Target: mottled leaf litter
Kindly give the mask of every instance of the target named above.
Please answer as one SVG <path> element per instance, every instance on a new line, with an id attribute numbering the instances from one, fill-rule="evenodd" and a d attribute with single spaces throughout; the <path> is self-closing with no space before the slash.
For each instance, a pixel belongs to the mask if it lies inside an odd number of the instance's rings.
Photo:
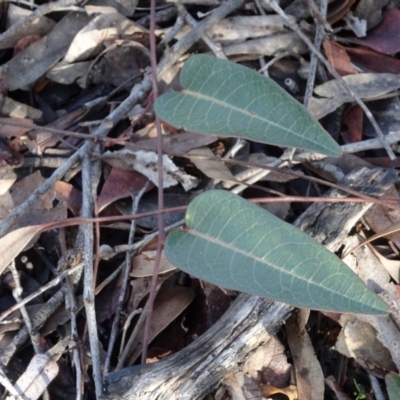
<path id="1" fill-rule="evenodd" d="M 398 289 L 399 275 L 397 166 L 399 62 L 397 41 L 400 13 L 397 2 L 341 1 L 326 2 L 268 1 L 257 2 L 200 0 L 172 3 L 158 2 L 152 17 L 148 3 L 82 3 L 76 0 L 58 0 L 43 4 L 3 3 L 0 48 L 4 50 L 1 61 L 0 198 L 0 381 L 2 397 L 59 399 L 188 398 L 268 398 L 280 393 L 291 399 L 325 399 L 372 396 L 385 391 L 391 400 L 398 397 L 399 344 Z M 156 74 L 159 94 L 154 90 L 151 68 Z"/>

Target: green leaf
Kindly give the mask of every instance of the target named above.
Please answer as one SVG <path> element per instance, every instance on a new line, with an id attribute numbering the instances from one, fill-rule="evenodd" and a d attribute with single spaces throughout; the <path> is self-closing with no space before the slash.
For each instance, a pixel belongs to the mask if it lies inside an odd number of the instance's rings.
<path id="1" fill-rule="evenodd" d="M 183 88 L 182 92 L 172 92 L 163 94 L 155 103 L 155 111 L 161 119 L 174 126 L 195 132 L 246 138 L 254 141 L 288 147 L 297 147 L 332 156 L 340 156 L 341 148 L 301 104 L 294 99 L 274 82 L 250 69 L 228 61 L 205 55 L 194 55 L 184 65 L 181 72 L 180 81 Z"/>
<path id="2" fill-rule="evenodd" d="M 390 400 L 396 400 L 400 399 L 400 376 L 394 372 L 390 372 L 385 378 L 386 385 L 388 394 Z"/>
<path id="3" fill-rule="evenodd" d="M 168 259 L 178 268 L 200 279 L 231 289 L 267 297 L 299 307 L 332 311 L 373 314 L 385 314 L 389 311 L 385 303 L 376 295 L 336 256 L 303 232 L 259 207 L 229 192 L 216 190 L 203 193 L 191 202 L 186 213 L 186 229 L 172 232 L 167 238 L 165 248 Z"/>

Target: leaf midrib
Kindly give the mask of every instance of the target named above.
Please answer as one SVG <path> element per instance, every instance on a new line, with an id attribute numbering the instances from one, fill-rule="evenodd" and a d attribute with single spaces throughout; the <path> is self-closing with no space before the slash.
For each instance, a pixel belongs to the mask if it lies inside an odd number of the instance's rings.
<path id="1" fill-rule="evenodd" d="M 274 122 L 269 119 L 260 116 L 256 113 L 253 113 L 242 108 L 238 107 L 226 102 L 224 102 L 213 97 L 197 92 L 192 91 L 184 88 L 181 92 L 191 96 L 195 98 L 199 98 L 215 104 L 223 107 L 228 108 L 239 113 L 241 113 L 251 118 L 257 119 L 263 123 L 267 123 L 279 129 L 285 130 L 290 133 L 303 139 L 307 140 L 308 139 L 300 135 L 296 132 L 292 130 L 283 127 Z"/>
<path id="2" fill-rule="evenodd" d="M 191 228 L 187 228 L 186 232 L 203 239 L 207 241 L 213 242 L 223 247 L 232 251 L 237 252 L 247 257 L 252 258 L 257 261 L 267 265 L 271 267 L 277 271 L 298 279 L 307 283 L 323 289 L 330 293 L 338 295 L 343 296 L 343 295 L 331 290 L 327 287 L 317 283 L 311 281 L 301 276 L 284 270 L 276 265 L 272 263 L 267 262 L 261 258 L 257 257 L 246 251 L 233 246 L 227 243 L 215 238 L 199 232 Z M 366 304 L 361 301 L 356 302 L 364 306 Z M 346 298 L 354 302 L 355 300 L 349 297 L 345 297 Z M 376 307 L 367 306 L 370 308 L 376 309 Z"/>

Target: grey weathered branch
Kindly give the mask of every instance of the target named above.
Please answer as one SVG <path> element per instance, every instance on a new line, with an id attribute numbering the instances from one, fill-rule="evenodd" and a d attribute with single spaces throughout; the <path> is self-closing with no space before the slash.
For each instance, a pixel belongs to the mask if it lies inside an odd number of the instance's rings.
<path id="1" fill-rule="evenodd" d="M 106 377 L 105 385 L 107 393 L 103 399 L 165 399 L 188 399 L 193 400 L 202 398 L 220 382 L 227 372 L 238 368 L 238 362 L 243 360 L 240 356 L 251 353 L 263 342 L 267 341 L 285 319 L 292 307 L 287 305 L 245 294 L 241 294 L 233 305 L 213 327 L 192 344 L 180 352 L 157 363 L 125 368 L 110 374 Z"/>

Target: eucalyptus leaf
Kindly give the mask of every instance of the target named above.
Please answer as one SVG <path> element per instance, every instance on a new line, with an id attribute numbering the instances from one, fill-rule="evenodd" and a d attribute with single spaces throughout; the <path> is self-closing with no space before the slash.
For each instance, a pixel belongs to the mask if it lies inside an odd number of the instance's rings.
<path id="1" fill-rule="evenodd" d="M 400 376 L 394 372 L 390 372 L 385 378 L 386 385 L 388 394 L 390 400 L 396 400 L 400 399 Z"/>
<path id="2" fill-rule="evenodd" d="M 203 193 L 191 202 L 186 213 L 186 229 L 171 232 L 166 241 L 165 250 L 168 258 L 176 267 L 200 279 L 231 289 L 267 297 L 299 307 L 330 311 L 372 314 L 385 314 L 389 311 L 387 305 L 365 285 L 359 277 L 354 273 L 337 257 L 306 234 L 263 209 L 229 192 L 216 190 Z"/>
<path id="3" fill-rule="evenodd" d="M 273 81 L 246 67 L 228 61 L 205 55 L 194 55 L 185 63 L 180 75 L 180 81 L 183 88 L 182 92 L 172 92 L 166 93 L 159 97 L 154 106 L 156 112 L 161 119 L 172 125 L 186 130 L 223 136 L 240 137 L 259 142 L 272 144 L 287 147 L 296 147 L 306 149 L 330 156 L 340 156 L 341 148 L 301 104 L 294 99 Z"/>

